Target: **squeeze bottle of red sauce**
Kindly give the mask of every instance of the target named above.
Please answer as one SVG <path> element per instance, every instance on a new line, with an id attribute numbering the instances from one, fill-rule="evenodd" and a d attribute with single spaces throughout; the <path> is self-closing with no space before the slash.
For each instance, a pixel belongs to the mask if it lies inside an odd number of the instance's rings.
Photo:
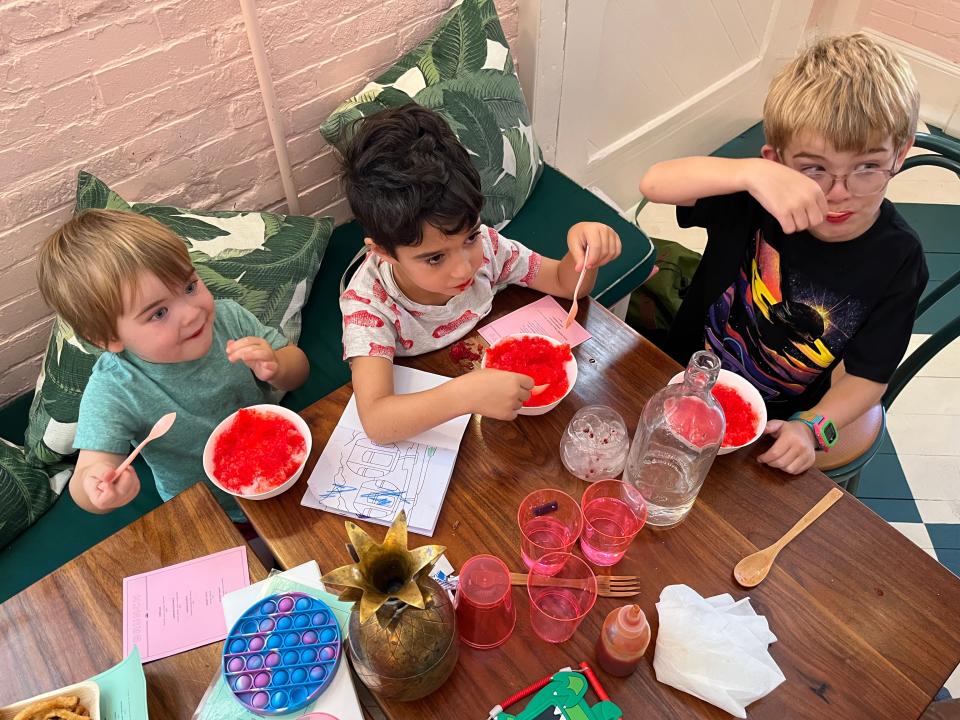
<path id="1" fill-rule="evenodd" d="M 610 612 L 603 623 L 596 647 L 597 660 L 601 668 L 609 674 L 620 677 L 627 677 L 635 671 L 643 657 L 651 638 L 651 631 L 644 613 L 638 604 L 622 606 Z"/>

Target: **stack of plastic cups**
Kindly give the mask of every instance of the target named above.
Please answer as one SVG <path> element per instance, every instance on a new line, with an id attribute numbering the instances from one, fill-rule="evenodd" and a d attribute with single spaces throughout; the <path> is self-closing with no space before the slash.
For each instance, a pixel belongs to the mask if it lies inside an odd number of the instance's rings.
<path id="1" fill-rule="evenodd" d="M 516 611 L 512 601 L 509 569 L 501 560 L 491 555 L 478 555 L 471 558 L 465 563 L 460 572 L 456 600 L 457 623 L 461 638 L 469 646 L 480 649 L 489 649 L 499 646 L 511 636 L 516 620 Z"/>

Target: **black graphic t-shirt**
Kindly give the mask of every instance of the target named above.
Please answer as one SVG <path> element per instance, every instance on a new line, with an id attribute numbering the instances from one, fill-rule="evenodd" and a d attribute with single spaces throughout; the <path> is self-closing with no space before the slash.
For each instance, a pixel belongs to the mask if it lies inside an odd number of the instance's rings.
<path id="1" fill-rule="evenodd" d="M 706 347 L 721 357 L 723 367 L 748 379 L 764 396 L 771 417 L 784 417 L 817 404 L 829 387 L 830 372 L 842 358 L 849 374 L 886 384 L 907 348 L 920 296 L 929 277 L 918 237 L 887 199 L 883 201 L 877 221 L 860 237 L 844 242 L 823 242 L 805 231 L 785 236 L 778 222 L 747 192 L 701 199 L 693 207 L 677 207 L 677 220 L 682 227 L 700 226 L 708 229 L 708 246 L 671 330 L 669 347 L 676 360 L 685 364 L 694 351 Z"/>

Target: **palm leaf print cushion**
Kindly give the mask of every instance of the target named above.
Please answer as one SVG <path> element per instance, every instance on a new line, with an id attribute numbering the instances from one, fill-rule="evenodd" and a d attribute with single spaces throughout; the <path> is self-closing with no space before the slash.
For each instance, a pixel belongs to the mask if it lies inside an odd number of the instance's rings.
<path id="1" fill-rule="evenodd" d="M 300 312 L 308 297 L 333 228 L 332 217 L 315 218 L 242 211 L 197 211 L 147 203 L 129 204 L 103 182 L 87 172 L 79 172 L 75 213 L 94 208 L 123 210 L 149 216 L 166 225 L 184 239 L 198 274 L 216 298 L 232 299 L 250 311 L 264 324 L 280 329 L 291 343 L 298 342 L 301 326 Z M 76 336 L 68 324 L 58 317 L 50 336 L 30 412 L 25 442 L 27 460 L 34 465 L 51 465 L 72 454 L 80 400 L 93 366 L 102 351 Z"/>
<path id="2" fill-rule="evenodd" d="M 350 139 L 355 121 L 383 110 L 413 102 L 435 110 L 445 118 L 461 142 L 468 150 L 480 175 L 485 201 L 480 218 L 486 224 L 501 227 L 517 214 L 531 193 L 542 171 L 542 155 L 535 139 L 530 116 L 493 0 L 465 0 L 447 13 L 433 33 L 357 94 L 343 103 L 334 111 L 321 128 L 324 138 L 342 151 Z"/>

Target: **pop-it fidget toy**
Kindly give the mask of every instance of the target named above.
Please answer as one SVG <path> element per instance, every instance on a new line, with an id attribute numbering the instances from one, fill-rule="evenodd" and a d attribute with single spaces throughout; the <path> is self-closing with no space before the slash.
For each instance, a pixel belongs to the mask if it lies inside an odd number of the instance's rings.
<path id="1" fill-rule="evenodd" d="M 321 600 L 299 592 L 290 592 L 270 596 L 259 601 L 241 615 L 226 638 L 223 655 L 223 672 L 226 683 L 240 703 L 258 715 L 280 715 L 300 709 L 312 702 L 323 692 L 334 676 L 341 653 L 341 640 L 339 626 L 329 606 Z"/>

